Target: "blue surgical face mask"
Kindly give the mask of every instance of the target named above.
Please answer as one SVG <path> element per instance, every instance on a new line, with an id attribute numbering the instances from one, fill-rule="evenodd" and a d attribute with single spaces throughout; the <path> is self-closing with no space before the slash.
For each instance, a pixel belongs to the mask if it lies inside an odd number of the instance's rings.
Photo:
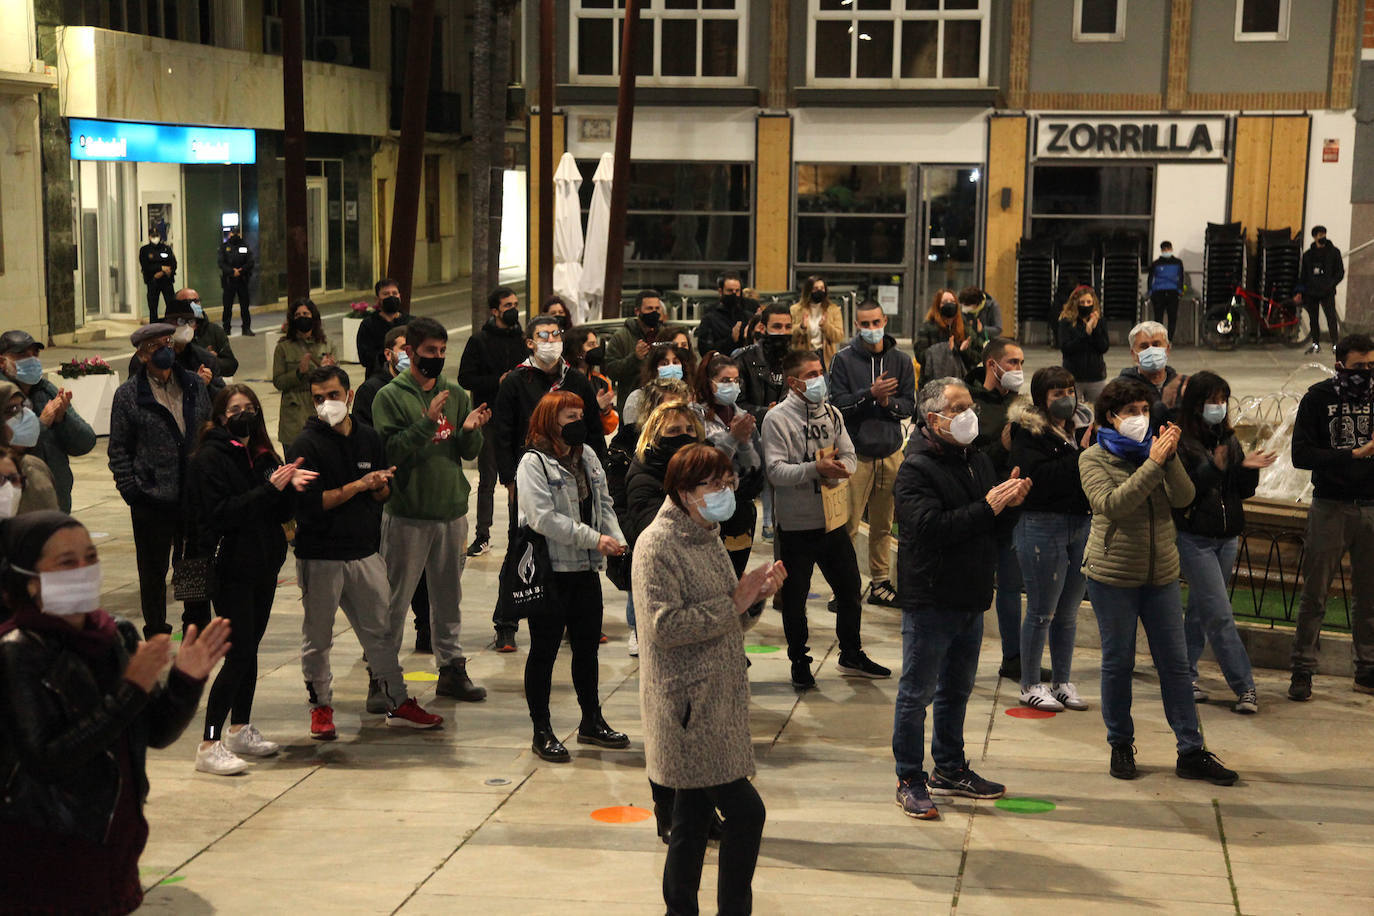
<path id="1" fill-rule="evenodd" d="M 1216 404 L 1208 403 L 1203 406 L 1202 413 L 1202 417 L 1207 424 L 1214 426 L 1218 425 L 1225 420 L 1227 413 L 1227 405 L 1223 404 Z"/>
<path id="2" fill-rule="evenodd" d="M 401 374 L 409 371 L 411 364 L 410 354 L 402 351 L 397 358 L 395 366 L 397 374 Z"/>
<path id="3" fill-rule="evenodd" d="M 16 361 L 15 366 L 15 376 L 16 380 L 26 385 L 34 385 L 43 378 L 43 368 L 41 360 L 36 355 Z"/>
<path id="4" fill-rule="evenodd" d="M 1167 366 L 1168 354 L 1166 348 L 1155 346 L 1151 346 L 1142 351 L 1138 356 L 1139 364 L 1142 370 L 1153 372 L 1162 370 Z"/>
<path id="5" fill-rule="evenodd" d="M 826 381 L 824 376 L 817 376 L 805 381 L 805 390 L 804 397 L 813 404 L 821 404 L 825 399 L 828 392 Z"/>
<path id="6" fill-rule="evenodd" d="M 885 334 L 885 328 L 861 328 L 859 332 L 863 342 L 873 345 L 879 344 L 883 341 Z"/>
<path id="7" fill-rule="evenodd" d="M 202 319 L 205 317 L 205 313 L 204 309 L 199 301 L 192 301 L 191 304 L 194 314 L 197 319 Z"/>
<path id="8" fill-rule="evenodd" d="M 736 509 L 735 492 L 731 489 L 727 488 L 706 493 L 699 511 L 702 517 L 707 521 L 715 523 L 722 523 L 733 517 Z"/>
<path id="9" fill-rule="evenodd" d="M 728 382 L 724 383 L 718 383 L 715 387 L 715 400 L 722 406 L 730 407 L 735 404 L 740 393 L 740 385 L 735 382 Z"/>
<path id="10" fill-rule="evenodd" d="M 8 420 L 8 424 L 11 430 L 11 444 L 16 447 L 30 448 L 36 445 L 41 431 L 41 425 L 38 417 L 31 409 L 24 407 L 20 414 Z"/>
<path id="11" fill-rule="evenodd" d="M 670 379 L 681 380 L 683 377 L 683 367 L 679 364 L 666 364 L 658 366 L 658 378 L 663 379 Z"/>

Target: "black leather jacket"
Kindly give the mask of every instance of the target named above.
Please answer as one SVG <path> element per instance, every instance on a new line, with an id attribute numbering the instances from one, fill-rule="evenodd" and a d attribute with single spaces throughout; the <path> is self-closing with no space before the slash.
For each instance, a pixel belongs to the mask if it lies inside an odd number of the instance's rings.
<path id="1" fill-rule="evenodd" d="M 50 635 L 17 629 L 0 637 L 0 821 L 38 826 L 101 843 L 106 837 L 121 789 L 120 772 L 112 749 L 121 734 L 127 732 L 132 770 L 138 782 L 137 796 L 141 805 L 148 793 L 145 765 L 147 747 L 167 748 L 180 736 L 195 714 L 203 684 L 173 670 L 166 685 L 147 694 L 121 676 L 140 640 L 134 626 L 119 620 L 116 645 L 117 667 L 110 667 L 104 684 L 87 662 Z"/>

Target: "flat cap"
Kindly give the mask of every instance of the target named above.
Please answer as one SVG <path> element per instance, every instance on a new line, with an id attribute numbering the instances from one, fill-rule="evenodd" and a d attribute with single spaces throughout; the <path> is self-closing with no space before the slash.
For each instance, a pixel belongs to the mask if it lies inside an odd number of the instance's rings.
<path id="1" fill-rule="evenodd" d="M 130 335 L 130 341 L 136 347 L 149 340 L 164 336 L 170 336 L 176 332 L 176 326 L 160 322 L 142 326 Z"/>

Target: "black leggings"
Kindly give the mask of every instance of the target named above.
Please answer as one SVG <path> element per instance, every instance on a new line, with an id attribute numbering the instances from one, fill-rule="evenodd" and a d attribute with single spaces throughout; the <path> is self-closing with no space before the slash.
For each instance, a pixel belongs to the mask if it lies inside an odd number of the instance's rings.
<path id="1" fill-rule="evenodd" d="M 249 724 L 256 686 L 258 648 L 267 626 L 277 586 L 277 569 L 272 569 L 270 576 L 260 570 L 253 580 L 231 580 L 221 582 L 213 599 L 215 615 L 229 619 L 231 626 L 229 638 L 231 646 L 209 692 L 203 739 L 207 741 L 221 740 L 226 715 L 233 725 Z"/>
<path id="2" fill-rule="evenodd" d="M 548 723 L 552 673 L 566 626 L 572 652 L 571 675 L 585 724 L 593 723 L 600 711 L 598 692 L 598 653 L 603 611 L 600 575 L 594 571 L 565 573 L 554 572 L 549 590 L 550 602 L 544 612 L 528 620 L 530 643 L 524 675 L 524 685 L 530 717 L 535 724 Z"/>
<path id="3" fill-rule="evenodd" d="M 698 789 L 677 789 L 673 812 L 673 819 L 663 877 L 663 892 L 668 913 L 693 915 L 699 913 L 697 899 L 709 832 L 717 807 L 721 811 L 724 821 L 719 853 L 717 905 L 719 914 L 749 914 L 752 908 L 752 882 L 766 816 L 765 807 L 758 793 L 747 779 L 742 778 L 726 784 Z"/>

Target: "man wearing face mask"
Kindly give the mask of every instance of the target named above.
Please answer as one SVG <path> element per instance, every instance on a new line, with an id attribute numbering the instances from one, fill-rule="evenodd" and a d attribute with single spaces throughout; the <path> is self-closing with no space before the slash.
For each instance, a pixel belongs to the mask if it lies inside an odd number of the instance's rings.
<path id="1" fill-rule="evenodd" d="M 1308 352 L 1317 353 L 1320 348 L 1319 307 L 1325 315 L 1330 336 L 1334 344 L 1338 337 L 1338 322 L 1335 304 L 1335 291 L 1345 274 L 1342 256 L 1338 248 L 1326 238 L 1326 227 L 1318 225 L 1311 229 L 1313 243 L 1302 256 L 1299 280 L 1293 300 L 1305 306 L 1309 314 L 1312 342 Z"/>
<path id="2" fill-rule="evenodd" d="M 1355 667 L 1354 690 L 1374 694 L 1374 339 L 1364 334 L 1345 336 L 1336 345 L 1336 377 L 1312 385 L 1300 401 L 1293 433 L 1292 458 L 1294 467 L 1311 470 L 1314 493 L 1309 513 L 1302 572 L 1303 588 L 1291 656 L 1292 672 L 1288 698 L 1304 702 L 1312 696 L 1312 676 L 1317 670 L 1319 638 L 1330 588 L 1345 552 L 1349 552 L 1352 575 L 1351 630 Z"/>
<path id="3" fill-rule="evenodd" d="M 829 371 L 833 403 L 841 412 L 856 453 L 857 466 L 849 484 L 850 516 L 846 531 L 853 540 L 867 508 L 870 586 L 867 595 L 867 603 L 887 607 L 897 607 L 897 595 L 890 575 L 893 509 L 892 495 L 896 474 L 902 460 L 902 421 L 913 415 L 915 394 L 915 375 L 911 359 L 897 349 L 896 339 L 886 333 L 887 318 L 877 301 L 865 300 L 855 311 L 857 334 L 847 346 L 838 351 Z"/>
<path id="4" fill-rule="evenodd" d="M 150 322 L 155 324 L 158 320 L 158 303 L 159 295 L 164 300 L 169 311 L 173 300 L 175 273 L 177 269 L 177 261 L 175 255 L 159 234 L 152 233 L 148 243 L 140 248 L 138 257 L 140 268 L 147 292 L 148 317 Z"/>
<path id="5" fill-rule="evenodd" d="M 476 402 L 492 405 L 494 419 L 497 413 L 497 396 L 500 383 L 529 356 L 517 294 L 509 287 L 498 287 L 488 295 L 489 320 L 467 340 L 459 365 L 457 377 L 460 385 L 470 392 Z M 494 493 L 498 481 L 497 448 L 498 439 L 492 429 L 484 438 L 482 451 L 478 460 L 477 525 L 467 552 L 467 557 L 477 557 L 488 553 L 494 510 Z"/>
<path id="6" fill-rule="evenodd" d="M 1171 242 L 1163 241 L 1160 245 L 1160 256 L 1147 267 L 1147 291 L 1150 299 L 1155 322 L 1163 322 L 1167 316 L 1169 338 L 1174 335 L 1178 314 L 1179 298 L 1187 280 L 1181 260 L 1174 255 Z"/>
<path id="7" fill-rule="evenodd" d="M 410 367 L 410 358 L 406 351 L 405 325 L 389 330 L 383 341 L 383 350 L 373 371 L 354 393 L 352 417 L 357 421 L 373 427 L 372 407 L 377 393 L 398 375 L 407 372 Z"/>
<path id="8" fill-rule="evenodd" d="M 365 315 L 359 326 L 356 337 L 356 346 L 359 362 L 366 372 L 371 372 L 375 367 L 384 347 L 384 339 L 389 330 L 405 324 L 405 316 L 403 312 L 398 283 L 389 277 L 375 283 L 376 307 Z"/>
<path id="9" fill-rule="evenodd" d="M 14 382 L 24 397 L 24 408 L 37 415 L 39 423 L 37 441 L 31 448 L 31 454 L 41 460 L 51 472 L 57 492 L 58 506 L 65 512 L 70 511 L 74 480 L 69 458 L 88 454 L 96 445 L 96 435 L 91 427 L 71 405 L 72 393 L 58 388 L 44 376 L 42 361 L 38 355 L 45 347 L 24 330 L 12 330 L 0 335 L 0 368 L 8 379 Z"/>
<path id="10" fill-rule="evenodd" d="M 658 339 L 659 330 L 667 314 L 658 290 L 645 289 L 636 294 L 635 313 L 611 337 L 606 346 L 606 372 L 615 383 L 618 393 L 617 410 L 623 412 L 625 400 L 638 385 L 640 369 L 650 350 L 650 345 Z"/>
<path id="11" fill-rule="evenodd" d="M 1172 420 L 1178 398 L 1179 376 L 1175 369 L 1168 364 L 1171 348 L 1169 334 L 1164 325 L 1156 321 L 1145 321 L 1134 326 L 1128 334 L 1128 341 L 1135 365 L 1121 369 L 1120 376 L 1137 379 L 1151 386 L 1158 397 L 1152 404 L 1150 412 L 1151 426 L 1154 430 Z"/>
<path id="12" fill-rule="evenodd" d="M 187 460 L 199 429 L 210 417 L 210 400 L 202 380 L 179 365 L 171 341 L 177 327 L 161 323 L 141 327 L 130 336 L 140 365 L 138 371 L 116 389 L 111 410 L 108 463 L 121 498 L 130 506 L 145 636 L 172 632 L 166 620 L 166 577 L 170 559 L 181 554 L 183 537 L 182 500 Z M 208 622 L 208 605 L 188 604 L 183 614 L 183 625 Z"/>
<path id="13" fill-rule="evenodd" d="M 740 353 L 742 389 L 738 401 L 738 406 L 754 415 L 757 423 L 761 424 L 769 410 L 786 396 L 787 387 L 781 364 L 791 348 L 792 322 L 790 306 L 780 303 L 771 303 L 763 309 L 762 322 L 764 333 L 758 341 Z"/>
<path id="14" fill-rule="evenodd" d="M 484 402 L 473 406 L 465 390 L 443 376 L 448 336 L 442 324 L 425 317 L 409 321 L 406 337 L 411 366 L 380 391 L 372 405 L 376 429 L 385 443 L 387 460 L 397 468 L 381 524 L 381 549 L 390 585 L 389 621 L 392 641 L 399 653 L 406 612 L 423 573 L 431 595 L 431 640 L 439 675 L 436 694 L 465 701 L 483 701 L 487 690 L 474 685 L 466 671 L 466 658 L 460 642 L 463 555 L 470 487 L 462 463 L 476 460 L 491 412 Z"/>
<path id="15" fill-rule="evenodd" d="M 211 320 L 207 320 L 197 290 L 190 288 L 184 288 L 177 293 L 176 301 L 190 307 L 194 318 L 192 343 L 214 356 L 217 362 L 216 370 L 221 377 L 230 378 L 236 375 L 239 363 L 233 351 L 227 334 L 220 325 Z M 169 323 L 173 312 L 169 310 Z"/>
<path id="16" fill-rule="evenodd" d="M 566 390 L 582 398 L 585 416 L 598 416 L 600 410 L 595 390 L 584 374 L 570 367 L 563 357 L 563 334 L 555 315 L 540 315 L 529 322 L 524 340 L 529 357 L 504 376 L 498 387 L 490 432 L 499 482 L 506 488 L 510 510 L 510 532 L 513 533 L 517 518 L 516 469 L 525 451 L 530 420 L 539 401 L 550 391 Z M 507 613 L 503 604 L 498 604 L 493 615 L 497 650 L 514 651 L 514 636 L 518 622 Z M 592 449 L 604 466 L 606 455 L 605 439 L 599 423 L 587 426 L 586 446 Z"/>
<path id="17" fill-rule="evenodd" d="M 695 335 L 698 343 L 698 352 L 703 355 L 714 350 L 727 356 L 748 343 L 746 336 L 747 323 L 755 307 L 753 300 L 746 300 L 741 297 L 742 284 L 739 272 L 731 270 L 722 274 L 718 287 L 719 293 L 719 303 L 705 309 Z"/>
<path id="18" fill-rule="evenodd" d="M 889 678 L 890 670 L 871 661 L 861 648 L 861 582 L 853 545 L 846 527 L 847 511 L 838 524 L 828 522 L 823 489 L 838 487 L 853 474 L 858 460 L 839 411 L 828 402 L 827 386 L 819 356 L 811 350 L 794 350 L 782 361 L 789 393 L 764 419 L 761 435 L 765 473 L 775 489 L 774 508 L 778 556 L 788 571 L 780 600 L 791 668 L 791 682 L 798 690 L 817 686 L 810 668 L 806 603 L 813 570 L 817 565 L 836 598 L 836 635 L 840 644 L 839 671 L 847 677 Z"/>
<path id="19" fill-rule="evenodd" d="M 969 767 L 963 740 L 965 709 L 975 681 L 983 630 L 983 614 L 993 598 L 993 579 L 985 575 L 970 575 L 970 559 L 994 555 L 999 541 L 1010 537 L 1031 482 L 1016 471 L 1001 483 L 989 457 L 972 446 L 979 432 L 979 418 L 966 383 L 946 377 L 923 384 L 918 397 L 918 430 L 911 438 L 896 484 L 904 658 L 894 717 L 893 748 L 898 780 L 896 803 L 914 819 L 939 819 L 931 794 L 986 799 L 1001 797 L 1005 787 L 980 776 Z M 931 750 L 934 772 L 925 770 L 925 715 L 934 702 Z"/>
<path id="20" fill-rule="evenodd" d="M 297 530 L 294 546 L 303 607 L 301 663 L 311 710 L 311 737 L 320 740 L 334 740 L 330 655 L 336 611 L 341 608 L 358 638 L 369 667 L 370 679 L 367 712 L 386 715 L 387 726 L 426 729 L 438 726 L 444 719 L 423 710 L 407 693 L 397 647 L 391 640 L 390 591 L 386 565 L 379 552 L 382 505 L 388 499 L 395 468 L 387 465 L 380 436 L 369 426 L 355 422 L 348 412 L 353 398 L 346 372 L 337 366 L 316 368 L 308 379 L 316 412 L 287 451 L 287 463 L 302 459 L 302 467 L 320 474 L 300 495 L 296 503 Z"/>
<path id="21" fill-rule="evenodd" d="M 239 301 L 243 336 L 250 337 L 255 335 L 250 326 L 250 283 L 255 264 L 253 254 L 242 237 L 238 227 L 233 227 L 218 252 L 218 264 L 221 274 L 224 308 L 222 325 L 226 334 L 232 330 L 232 313 L 235 296 Z"/>
<path id="22" fill-rule="evenodd" d="M 190 300 L 177 299 L 168 308 L 165 323 L 175 327 L 171 342 L 177 365 L 198 377 L 207 387 L 211 398 L 225 386 L 216 356 L 193 342 L 197 322 Z M 136 352 L 130 359 L 128 373 L 131 378 L 142 365 Z"/>

